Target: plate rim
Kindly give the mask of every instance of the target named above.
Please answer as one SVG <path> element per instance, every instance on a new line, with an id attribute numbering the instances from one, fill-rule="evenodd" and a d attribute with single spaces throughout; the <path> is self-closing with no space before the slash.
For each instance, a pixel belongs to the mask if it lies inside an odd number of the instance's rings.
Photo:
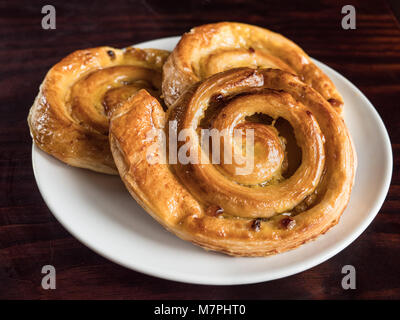
<path id="1" fill-rule="evenodd" d="M 318 265 L 326 261 L 334 256 L 347 247 L 361 235 L 371 223 L 378 213 L 386 198 L 391 182 L 393 170 L 393 154 L 389 135 L 385 126 L 378 112 L 373 105 L 363 93 L 357 87 L 341 74 L 325 64 L 315 59 L 311 58 L 318 66 L 322 65 L 342 81 L 356 93 L 363 101 L 373 115 L 382 134 L 383 132 L 385 156 L 388 160 L 385 164 L 385 174 L 383 184 L 378 197 L 373 206 L 369 209 L 370 214 L 352 230 L 351 234 L 344 238 L 340 239 L 334 248 L 323 251 L 304 261 L 299 262 L 292 265 L 279 272 L 279 274 L 257 273 L 253 276 L 247 274 L 246 278 L 228 279 L 207 278 L 198 275 L 176 274 L 166 271 L 161 268 L 150 268 L 134 261 L 127 263 L 122 259 L 118 260 L 107 252 L 102 251 L 85 239 L 64 221 L 62 217 L 47 199 L 42 182 L 39 177 L 35 160 L 35 152 L 43 152 L 33 142 L 31 154 L 34 176 L 40 193 L 44 201 L 52 214 L 56 219 L 70 234 L 87 247 L 103 257 L 119 265 L 138 272 L 155 277 L 185 283 L 204 285 L 240 285 L 264 282 L 278 279 L 290 276 L 305 271 Z M 145 47 L 153 42 L 160 41 L 177 41 L 181 36 L 172 36 L 147 41 L 132 45 L 136 47 Z"/>

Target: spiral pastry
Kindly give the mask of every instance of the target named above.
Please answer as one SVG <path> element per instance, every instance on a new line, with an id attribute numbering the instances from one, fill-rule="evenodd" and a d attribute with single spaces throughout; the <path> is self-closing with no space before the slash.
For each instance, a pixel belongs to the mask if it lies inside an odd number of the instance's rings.
<path id="1" fill-rule="evenodd" d="M 28 122 L 33 139 L 38 147 L 62 161 L 70 165 L 110 174 L 118 174 L 110 151 L 108 139 L 109 116 L 128 98 L 144 87 L 156 97 L 161 95 L 161 75 L 162 67 L 169 53 L 163 50 L 130 48 L 122 50 L 109 47 L 98 47 L 74 52 L 52 67 L 45 77 L 28 117 Z"/>
<path id="2" fill-rule="evenodd" d="M 330 79 L 313 63 L 305 52 L 294 43 L 281 35 L 260 27 L 239 23 L 222 22 L 197 27 L 184 34 L 178 44 L 169 57 L 163 68 L 163 81 L 162 88 L 165 101 L 168 106 L 172 105 L 181 94 L 191 85 L 216 73 L 237 67 L 266 68 L 277 68 L 298 75 L 301 80 L 311 86 L 335 107 L 340 113 L 343 104 L 343 100 Z"/>
<path id="3" fill-rule="evenodd" d="M 156 220 L 173 233 L 204 248 L 240 256 L 262 256 L 289 250 L 317 237 L 337 223 L 349 200 L 355 173 L 355 157 L 350 136 L 342 118 L 322 96 L 296 76 L 281 70 L 240 68 L 219 73 L 193 86 L 183 94 L 168 112 L 164 112 L 159 102 L 144 90 L 128 100 L 113 116 L 110 125 L 110 145 L 120 175 L 131 194 Z M 167 134 L 170 121 L 177 123 L 177 133 L 184 129 L 196 133 L 189 137 L 200 157 L 210 158 L 200 143 L 199 128 L 235 129 L 245 128 L 254 130 L 254 171 L 240 176 L 230 167 L 240 165 L 233 162 L 229 165 L 208 163 L 168 164 L 148 162 L 150 156 L 159 156 L 160 149 L 154 148 L 154 144 L 160 145 L 161 135 L 149 135 L 150 131 L 161 130 Z"/>

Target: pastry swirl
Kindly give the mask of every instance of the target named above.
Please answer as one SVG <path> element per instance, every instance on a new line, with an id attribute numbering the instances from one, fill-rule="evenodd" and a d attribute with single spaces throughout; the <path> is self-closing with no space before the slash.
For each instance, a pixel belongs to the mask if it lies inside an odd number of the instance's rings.
<path id="1" fill-rule="evenodd" d="M 113 116 L 110 123 L 110 146 L 120 175 L 131 194 L 158 222 L 181 238 L 192 242 L 204 248 L 240 256 L 263 256 L 289 250 L 315 238 L 336 224 L 348 203 L 355 175 L 356 160 L 350 136 L 342 118 L 318 92 L 291 73 L 275 69 L 261 69 L 239 68 L 218 73 L 190 87 L 165 113 L 157 100 L 144 90 L 128 100 Z M 195 133 L 190 138 L 200 157 L 210 158 L 210 154 L 203 150 L 200 142 L 199 129 L 204 128 L 227 129 L 229 133 L 236 128 L 254 129 L 254 171 L 249 174 L 237 175 L 234 170 L 238 163 L 216 165 L 212 163 L 165 164 L 148 162 L 149 150 L 162 139 L 158 134 L 149 139 L 149 132 L 155 129 L 168 133 L 167 124 L 176 120 L 178 132 L 188 129 Z M 288 134 L 277 123 L 284 118 L 293 130 L 292 135 Z M 296 151 L 301 155 L 296 164 Z"/>
<path id="2" fill-rule="evenodd" d="M 162 88 L 166 106 L 172 105 L 181 94 L 191 85 L 216 73 L 237 67 L 266 68 L 277 68 L 298 75 L 302 81 L 310 85 L 336 108 L 340 111 L 343 104 L 343 100 L 330 79 L 315 65 L 304 51 L 294 43 L 283 36 L 266 29 L 250 25 L 239 23 L 222 22 L 195 27 L 183 36 L 165 63 L 163 70 L 163 81 Z"/>
<path id="3" fill-rule="evenodd" d="M 168 56 L 169 52 L 163 50 L 130 48 L 121 50 L 108 47 L 98 47 L 73 52 L 50 69 L 43 82 L 28 117 L 28 122 L 33 139 L 38 147 L 62 161 L 73 166 L 85 168 L 104 173 L 118 174 L 109 148 L 108 137 L 109 117 L 116 108 L 129 97 L 144 87 L 155 96 L 159 98 L 161 91 L 161 76 L 162 66 Z"/>

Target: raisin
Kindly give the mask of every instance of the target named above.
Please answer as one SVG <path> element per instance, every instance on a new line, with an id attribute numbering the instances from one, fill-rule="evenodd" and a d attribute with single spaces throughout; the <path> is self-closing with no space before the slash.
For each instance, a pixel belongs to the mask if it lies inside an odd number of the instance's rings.
<path id="1" fill-rule="evenodd" d="M 283 218 L 280 222 L 283 228 L 291 230 L 289 229 L 291 229 L 295 226 L 296 222 L 295 220 L 289 217 L 285 217 L 287 218 Z"/>
<path id="2" fill-rule="evenodd" d="M 224 97 L 222 94 L 218 93 L 218 94 L 213 95 L 210 100 L 211 100 L 211 102 L 217 103 L 222 101 Z"/>
<path id="3" fill-rule="evenodd" d="M 114 51 L 110 50 L 108 50 L 107 53 L 111 59 L 112 60 L 116 59 L 115 58 L 115 54 Z"/>
<path id="4" fill-rule="evenodd" d="M 331 98 L 332 99 L 328 99 L 328 102 L 334 107 L 339 107 L 341 104 L 341 102 L 335 99 Z"/>
<path id="5" fill-rule="evenodd" d="M 261 225 L 261 219 L 259 218 L 255 219 L 254 219 L 251 226 L 253 230 L 257 232 L 260 231 Z"/>

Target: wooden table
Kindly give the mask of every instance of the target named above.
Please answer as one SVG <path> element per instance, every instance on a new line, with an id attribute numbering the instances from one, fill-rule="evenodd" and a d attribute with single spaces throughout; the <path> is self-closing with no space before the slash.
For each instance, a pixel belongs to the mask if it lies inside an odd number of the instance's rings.
<path id="1" fill-rule="evenodd" d="M 57 30 L 45 30 L 41 29 L 41 9 L 47 2 L 26 0 L 0 3 L 0 104 L 1 108 L 0 129 L 0 298 L 45 299 L 98 298 L 137 299 L 223 299 L 234 298 L 255 299 L 286 298 L 305 299 L 400 298 L 400 106 L 400 30 L 395 7 L 384 1 L 313 1 L 300 5 L 300 1 L 235 1 L 231 0 L 177 1 L 92 1 L 85 4 L 81 1 L 51 1 L 57 12 Z M 148 276 L 126 269 L 99 256 L 72 237 L 54 218 L 39 194 L 32 171 L 31 158 L 31 140 L 26 122 L 28 110 L 49 67 L 74 50 L 82 48 L 105 45 L 121 47 L 152 39 L 182 34 L 193 26 L 222 20 L 241 21 L 269 28 L 283 34 L 296 42 L 312 56 L 334 68 L 361 89 L 377 109 L 388 129 L 394 152 L 394 172 L 391 187 L 385 203 L 374 221 L 356 241 L 340 253 L 326 262 L 309 270 L 287 278 L 264 283 L 240 286 L 203 286 L 177 283 Z M 341 6 L 351 3 L 357 9 L 357 30 L 345 30 L 341 28 Z M 46 264 L 53 264 L 57 270 L 57 290 L 43 290 L 41 286 L 41 267 Z M 357 268 L 357 289 L 344 291 L 341 287 L 341 267 L 348 263 Z"/>

